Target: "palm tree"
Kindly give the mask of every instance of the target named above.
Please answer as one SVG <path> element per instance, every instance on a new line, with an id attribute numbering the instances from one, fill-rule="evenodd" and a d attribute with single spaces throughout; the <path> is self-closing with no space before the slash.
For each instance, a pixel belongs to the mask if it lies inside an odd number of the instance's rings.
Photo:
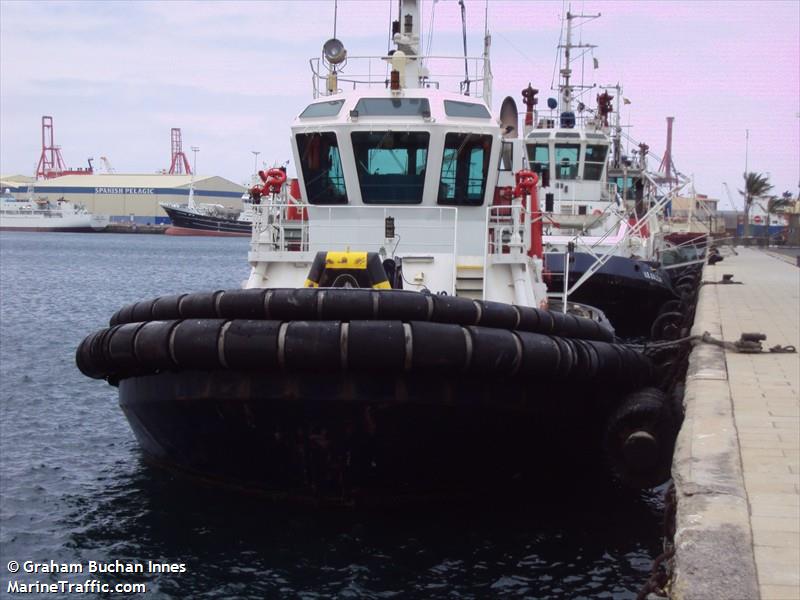
<path id="1" fill-rule="evenodd" d="M 753 172 L 744 173 L 745 187 L 745 191 L 739 190 L 739 192 L 744 198 L 744 227 L 743 234 L 745 238 L 750 236 L 749 215 L 753 201 L 766 195 L 773 187 L 769 180 L 769 176 Z"/>
<path id="2" fill-rule="evenodd" d="M 769 197 L 766 208 L 767 216 L 767 225 L 765 234 L 766 240 L 766 245 L 769 246 L 770 235 L 769 232 L 769 225 L 771 221 L 771 215 L 776 214 L 782 208 L 789 206 L 793 206 L 794 203 L 791 197 L 791 193 L 787 191 L 782 194 L 782 197 L 773 196 Z"/>

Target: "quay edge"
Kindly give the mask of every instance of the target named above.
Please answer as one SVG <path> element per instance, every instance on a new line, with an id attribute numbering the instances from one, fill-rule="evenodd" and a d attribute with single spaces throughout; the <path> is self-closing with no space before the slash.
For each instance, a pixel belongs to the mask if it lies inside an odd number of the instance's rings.
<path id="1" fill-rule="evenodd" d="M 724 349 L 706 344 L 699 344 L 694 347 L 690 355 L 685 390 L 685 418 L 677 440 L 672 469 L 677 503 L 674 545 L 675 550 L 670 596 L 673 600 L 729 600 L 733 589 L 742 598 L 759 599 L 759 593 L 748 504 L 744 483 L 739 442 L 735 424 Z M 718 339 L 722 337 L 719 305 L 715 286 L 701 286 L 692 335 L 700 335 L 706 331 Z M 707 265 L 703 270 L 704 280 L 708 269 Z"/>

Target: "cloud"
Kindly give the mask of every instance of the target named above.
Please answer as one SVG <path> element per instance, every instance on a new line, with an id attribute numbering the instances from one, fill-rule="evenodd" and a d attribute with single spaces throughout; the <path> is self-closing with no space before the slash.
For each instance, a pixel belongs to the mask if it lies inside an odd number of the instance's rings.
<path id="1" fill-rule="evenodd" d="M 333 35 L 333 0 L 309 2 L 0 2 L 0 171 L 29 173 L 38 158 L 40 115 L 54 115 L 57 138 L 70 165 L 81 165 L 87 156 L 109 155 L 118 171 L 155 172 L 169 161 L 169 127 L 182 127 L 186 145 L 200 145 L 200 168 L 240 182 L 252 168 L 251 150 L 260 150 L 267 161 L 283 161 L 289 154 L 289 122 L 311 98 L 310 57 L 318 56 L 323 42 Z M 800 4 L 793 2 L 606 2 L 581 2 L 581 11 L 604 13 L 600 20 L 587 23 L 576 32 L 577 38 L 598 45 L 599 71 L 587 71 L 587 82 L 597 75 L 601 83 L 621 83 L 632 102 L 622 117 L 634 137 L 648 142 L 656 153 L 662 152 L 666 116 L 676 116 L 674 153 L 681 171 L 697 174 L 698 189 L 717 194 L 722 180 L 734 186 L 743 171 L 744 129 L 751 129 L 750 166 L 770 173 L 777 187 L 796 189 L 800 161 L 797 112 L 800 33 Z M 540 90 L 541 107 L 550 91 L 564 3 L 558 2 L 490 1 L 488 22 L 493 33 L 494 106 L 507 94 L 516 98 L 529 81 Z M 396 14 L 396 0 L 362 2 L 339 0 L 337 30 L 351 56 L 383 53 L 387 47 L 390 8 Z M 461 12 L 456 0 L 423 3 L 422 26 L 425 43 L 433 9 L 432 53 L 461 55 Z M 485 10 L 484 0 L 466 0 L 469 54 L 478 56 L 482 51 Z"/>

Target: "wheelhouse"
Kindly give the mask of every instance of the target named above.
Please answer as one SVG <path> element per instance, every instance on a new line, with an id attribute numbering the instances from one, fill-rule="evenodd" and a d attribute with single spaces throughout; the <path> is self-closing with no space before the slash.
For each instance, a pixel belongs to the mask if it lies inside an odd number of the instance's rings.
<path id="1" fill-rule="evenodd" d="M 482 101 L 412 89 L 396 93 L 384 91 L 340 97 L 335 100 L 322 99 L 310 104 L 299 114 L 292 127 L 292 143 L 303 200 L 311 205 L 341 204 L 352 205 L 409 205 L 481 207 L 491 202 L 500 147 L 499 126 Z"/>

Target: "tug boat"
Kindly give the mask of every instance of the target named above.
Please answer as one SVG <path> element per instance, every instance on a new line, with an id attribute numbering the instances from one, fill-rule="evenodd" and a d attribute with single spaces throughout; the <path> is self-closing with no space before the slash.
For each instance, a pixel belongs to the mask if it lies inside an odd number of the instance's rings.
<path id="1" fill-rule="evenodd" d="M 7 231 L 52 232 L 95 232 L 104 230 L 109 222 L 109 217 L 105 215 L 95 215 L 91 213 L 82 205 L 59 200 L 54 203 L 46 199 L 36 199 L 18 200 L 9 190 L 5 190 L 0 197 L 0 230 Z"/>
<path id="2" fill-rule="evenodd" d="M 596 307 L 547 296 L 544 221 L 539 201 L 543 178 L 520 163 L 525 144 L 506 139 L 507 127 L 492 115 L 488 35 L 482 57 L 454 59 L 454 66 L 473 65 L 458 91 L 448 92 L 434 70 L 436 61 L 419 55 L 421 19 L 417 0 L 402 0 L 392 35 L 395 51 L 382 57 L 347 57 L 341 41 L 328 40 L 319 59 L 312 60 L 314 97 L 291 124 L 294 163 L 298 170 L 300 204 L 288 194 L 285 173 L 265 172 L 254 196 L 249 278 L 242 289 L 166 296 L 125 306 L 112 317 L 109 326 L 86 337 L 77 349 L 76 362 L 82 373 L 119 387 L 120 404 L 146 456 L 156 463 L 212 481 L 288 500 L 336 504 L 389 503 L 537 488 L 546 474 L 573 479 L 578 468 L 590 473 L 601 455 L 609 472 L 632 486 L 653 486 L 667 480 L 680 417 L 659 388 L 657 368 L 640 349 L 620 344 L 607 317 Z M 365 82 L 363 73 L 389 73 Z"/>
<path id="3" fill-rule="evenodd" d="M 522 139 L 511 140 L 515 150 L 509 152 L 513 171 L 527 166 L 541 176 L 541 192 L 543 196 L 544 264 L 549 276 L 549 296 L 592 304 L 603 310 L 613 323 L 618 335 L 625 338 L 647 337 L 664 304 L 679 297 L 673 288 L 669 274 L 662 269 L 659 260 L 659 250 L 664 246 L 659 218 L 664 206 L 676 190 L 665 189 L 647 170 L 647 145 L 640 144 L 633 160 L 623 155 L 621 118 L 622 90 L 620 86 L 600 88 L 594 109 L 577 100 L 597 86 L 573 83 L 573 51 L 596 47 L 573 43 L 573 29 L 581 19 L 594 19 L 601 15 L 578 15 L 566 12 L 559 70 L 558 98 L 548 98 L 549 113 L 536 110 L 538 91 L 529 85 L 522 93 L 526 110 Z M 509 98 L 501 113 L 501 123 L 516 137 L 517 111 Z"/>

